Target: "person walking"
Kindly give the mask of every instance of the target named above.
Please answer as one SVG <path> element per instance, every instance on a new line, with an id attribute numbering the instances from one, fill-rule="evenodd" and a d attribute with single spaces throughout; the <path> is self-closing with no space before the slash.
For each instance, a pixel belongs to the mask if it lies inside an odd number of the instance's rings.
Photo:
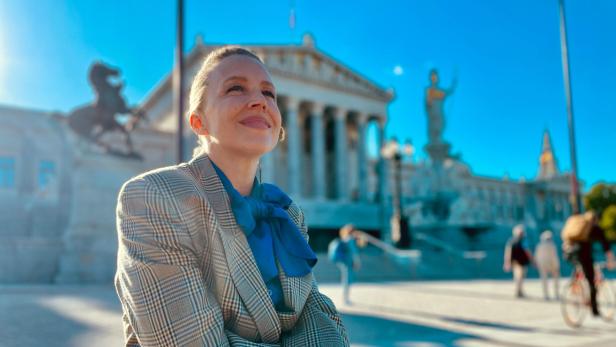
<path id="1" fill-rule="evenodd" d="M 540 236 L 540 243 L 536 246 L 534 256 L 535 262 L 541 278 L 544 297 L 545 300 L 549 300 L 548 287 L 548 277 L 551 276 L 554 286 L 554 297 L 558 300 L 559 293 L 560 262 L 558 256 L 557 249 L 553 239 L 553 233 L 549 230 L 545 230 Z"/>
<path id="2" fill-rule="evenodd" d="M 512 236 L 508 241 L 505 248 L 504 257 L 504 263 L 503 268 L 505 272 L 513 271 L 513 277 L 515 285 L 515 293 L 516 297 L 521 298 L 525 296 L 523 289 L 523 282 L 526 276 L 528 266 L 532 261 L 532 257 L 525 243 L 525 230 L 523 225 L 519 224 L 514 227 L 512 231 Z"/>
<path id="3" fill-rule="evenodd" d="M 341 285 L 343 289 L 343 300 L 346 305 L 350 305 L 350 287 L 354 280 L 355 274 L 361 267 L 361 261 L 359 257 L 358 246 L 364 246 L 358 231 L 352 224 L 345 224 L 339 231 L 339 238 L 334 239 L 330 244 L 328 250 L 329 258 L 337 265 L 340 270 L 341 276 Z"/>

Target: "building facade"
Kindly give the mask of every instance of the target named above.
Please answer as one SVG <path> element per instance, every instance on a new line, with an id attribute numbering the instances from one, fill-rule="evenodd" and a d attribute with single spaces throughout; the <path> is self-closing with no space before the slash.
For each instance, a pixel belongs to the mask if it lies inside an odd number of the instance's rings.
<path id="1" fill-rule="evenodd" d="M 168 74 L 152 91 L 141 105 L 151 121 L 132 131 L 134 147 L 144 157 L 141 161 L 108 155 L 95 145 L 76 137 L 66 124 L 65 116 L 11 107 L 0 107 L 0 283 L 28 282 L 109 282 L 115 269 L 115 252 L 117 245 L 114 212 L 117 194 L 123 182 L 144 171 L 174 164 L 175 142 L 177 118 L 173 111 L 172 78 Z M 322 252 L 339 227 L 350 222 L 391 243 L 390 220 L 392 209 L 393 165 L 382 158 L 368 155 L 368 127 L 376 127 L 378 135 L 372 147 L 383 148 L 388 105 L 394 98 L 393 92 L 382 88 L 318 49 L 312 37 L 306 35 L 301 45 L 249 46 L 266 64 L 276 85 L 287 139 L 262 159 L 260 173 L 263 181 L 276 183 L 304 209 L 313 247 Z M 409 218 L 412 232 L 447 239 L 461 249 L 489 249 L 498 257 L 513 224 L 524 223 L 534 230 L 558 229 L 570 211 L 568 177 L 559 172 L 547 131 L 542 148 L 539 173 L 536 178 L 528 181 L 484 177 L 474 174 L 468 165 L 455 158 L 446 159 L 438 171 L 431 162 L 404 162 L 402 170 L 403 214 Z M 188 95 L 190 83 L 208 52 L 217 47 L 198 40 L 186 59 L 185 89 Z M 185 159 L 189 160 L 197 138 L 185 127 Z M 110 143 L 121 142 L 120 134 L 108 134 L 104 140 Z"/>
<path id="2" fill-rule="evenodd" d="M 68 222 L 68 214 L 65 208 L 71 201 L 70 182 L 70 155 L 66 150 L 62 127 L 55 118 L 48 113 L 5 106 L 0 106 L 0 282 L 11 282 L 18 277 L 20 281 L 34 281 L 51 282 L 56 272 L 57 262 L 48 259 L 57 260 L 63 248 L 62 237 Z M 14 273 L 17 268 L 21 274 Z"/>

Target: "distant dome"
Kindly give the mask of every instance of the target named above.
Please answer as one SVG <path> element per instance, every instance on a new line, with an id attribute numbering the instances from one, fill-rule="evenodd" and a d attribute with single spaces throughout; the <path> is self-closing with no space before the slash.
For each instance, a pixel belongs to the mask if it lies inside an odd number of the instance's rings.
<path id="1" fill-rule="evenodd" d="M 303 35 L 302 42 L 303 46 L 314 48 L 315 46 L 315 40 L 312 34 L 308 33 L 306 33 Z"/>

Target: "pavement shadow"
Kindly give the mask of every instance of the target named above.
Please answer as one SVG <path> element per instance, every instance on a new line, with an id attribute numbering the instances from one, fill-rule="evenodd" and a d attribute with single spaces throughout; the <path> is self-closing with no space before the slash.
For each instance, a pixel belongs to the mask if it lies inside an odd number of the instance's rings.
<path id="1" fill-rule="evenodd" d="M 7 346 L 37 346 L 58 347 L 73 346 L 71 342 L 72 338 L 88 331 L 89 327 L 82 323 L 69 319 L 53 310 L 42 306 L 35 300 L 24 301 L 2 302 L 0 305 L 1 314 L 0 315 L 0 341 L 0 345 Z"/>
<path id="2" fill-rule="evenodd" d="M 458 317 L 406 309 L 399 309 L 377 305 L 373 305 L 357 304 L 356 307 L 361 308 L 366 308 L 378 312 L 409 315 L 425 318 L 435 319 L 447 322 L 469 325 L 479 327 L 490 328 L 509 331 L 532 333 L 546 333 L 567 336 L 594 335 L 592 329 L 580 330 L 565 329 L 535 328 L 526 326 L 511 324 L 474 319 Z"/>
<path id="3" fill-rule="evenodd" d="M 533 301 L 545 303 L 547 302 L 543 298 L 535 297 L 531 297 L 517 298 L 512 295 L 501 294 L 495 293 L 490 293 L 483 291 L 473 291 L 461 289 L 449 289 L 430 287 L 426 287 L 416 286 L 418 287 L 413 287 L 413 291 L 446 296 L 475 298 L 486 299 L 502 300 L 515 302 L 524 301 Z M 550 300 L 557 303 L 560 301 L 554 300 Z"/>
<path id="4" fill-rule="evenodd" d="M 390 319 L 355 313 L 343 313 L 342 316 L 347 331 L 352 331 L 351 338 L 351 343 L 366 346 L 400 346 L 412 343 L 417 344 L 422 343 L 431 346 L 454 346 L 458 344 L 457 342 L 464 339 L 485 340 L 480 336 L 457 332 L 428 326 Z M 380 341 L 375 345 L 374 341 Z"/>
<path id="5" fill-rule="evenodd" d="M 16 286 L 0 288 L 0 346 L 37 346 L 56 347 L 79 346 L 107 346 L 118 345 L 122 343 L 121 325 L 120 321 L 121 311 L 119 306 L 114 297 L 115 293 L 107 288 L 80 286 L 65 287 L 59 286 Z M 113 322 L 107 323 L 109 316 L 113 316 Z M 99 315 L 100 311 L 106 313 L 105 317 Z"/>

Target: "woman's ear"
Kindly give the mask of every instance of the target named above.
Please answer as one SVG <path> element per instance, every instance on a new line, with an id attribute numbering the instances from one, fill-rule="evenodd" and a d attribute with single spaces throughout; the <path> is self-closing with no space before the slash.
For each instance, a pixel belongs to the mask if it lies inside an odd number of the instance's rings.
<path id="1" fill-rule="evenodd" d="M 210 134 L 209 133 L 205 127 L 205 123 L 204 123 L 202 118 L 199 114 L 195 113 L 192 113 L 189 118 L 189 122 L 192 129 L 196 134 L 205 136 Z"/>

